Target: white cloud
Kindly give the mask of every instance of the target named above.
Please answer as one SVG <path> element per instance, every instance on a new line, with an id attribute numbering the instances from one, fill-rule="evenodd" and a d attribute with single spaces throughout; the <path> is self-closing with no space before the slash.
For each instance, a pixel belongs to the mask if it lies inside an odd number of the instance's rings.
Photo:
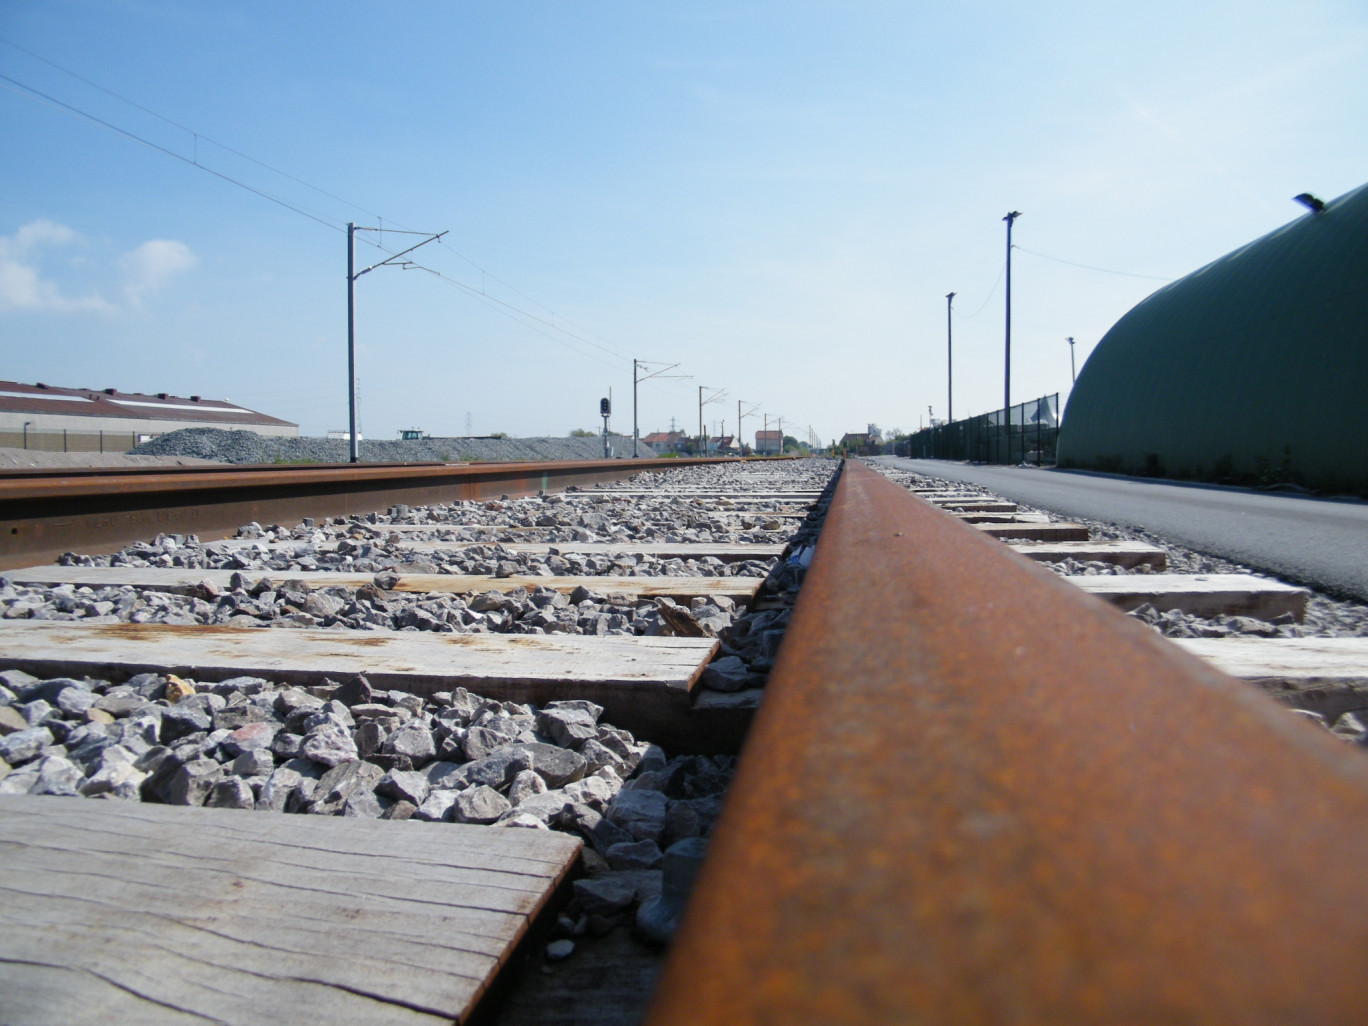
<path id="1" fill-rule="evenodd" d="M 182 242 L 160 239 L 150 240 L 112 261 L 87 259 L 83 251 L 91 248 L 91 243 L 72 228 L 41 218 L 21 226 L 12 236 L 0 236 L 0 312 L 19 310 L 64 314 L 83 313 L 111 314 L 140 307 L 144 297 L 162 288 L 169 280 L 197 265 L 198 257 Z M 122 277 L 122 302 L 106 299 L 106 292 L 118 292 L 112 284 L 102 291 L 98 284 L 63 285 L 59 279 L 64 271 L 70 274 L 79 266 L 85 279 L 113 279 L 118 271 Z"/>
<path id="2" fill-rule="evenodd" d="M 118 262 L 127 276 L 124 292 L 131 305 L 139 307 L 145 294 L 158 290 L 173 277 L 192 268 L 198 263 L 198 259 L 188 246 L 175 240 L 156 239 L 144 243 L 136 249 L 122 256 Z"/>
<path id="3" fill-rule="evenodd" d="M 12 236 L 0 237 L 0 311 L 13 309 L 44 310 L 64 313 L 98 311 L 107 313 L 114 306 L 97 293 L 68 299 L 55 282 L 42 278 L 37 263 L 44 250 L 84 244 L 84 240 L 70 228 L 45 220 L 36 220 L 23 226 Z"/>

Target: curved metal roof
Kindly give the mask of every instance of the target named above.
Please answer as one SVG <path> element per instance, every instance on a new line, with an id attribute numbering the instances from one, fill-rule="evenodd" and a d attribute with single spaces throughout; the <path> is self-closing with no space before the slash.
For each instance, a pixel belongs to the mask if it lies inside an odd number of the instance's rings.
<path id="1" fill-rule="evenodd" d="M 1058 448 L 1060 465 L 1204 479 L 1291 480 L 1322 488 L 1363 490 L 1368 487 L 1368 188 L 1367 184 L 1155 292 L 1122 317 L 1104 337 L 1081 371 L 1065 412 Z"/>

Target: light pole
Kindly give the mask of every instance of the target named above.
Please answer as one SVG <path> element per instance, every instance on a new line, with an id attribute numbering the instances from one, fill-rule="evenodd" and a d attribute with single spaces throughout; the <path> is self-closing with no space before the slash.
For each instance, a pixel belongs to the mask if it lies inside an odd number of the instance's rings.
<path id="1" fill-rule="evenodd" d="M 358 272 L 354 272 L 354 236 L 356 231 L 379 231 L 379 228 L 359 227 L 349 222 L 347 226 L 347 236 L 348 374 L 349 408 L 349 463 L 359 463 L 355 377 L 354 284 L 358 278 L 375 269 L 392 264 L 400 258 L 428 243 L 442 238 L 447 232 L 437 234 L 409 231 L 401 231 L 397 234 L 424 235 L 423 241 Z M 405 268 L 412 266 L 411 262 L 403 261 L 397 265 Z"/>
<path id="2" fill-rule="evenodd" d="M 27 451 L 27 439 L 28 429 L 33 422 L 29 421 L 25 421 L 23 424 L 23 448 Z"/>
<path id="3" fill-rule="evenodd" d="M 643 377 L 638 377 L 638 369 L 644 369 L 653 364 L 651 362 L 633 359 L 633 458 L 639 458 L 638 447 L 639 436 L 638 413 L 638 383 L 652 378 L 666 376 L 668 371 L 678 368 L 679 364 L 664 366 L 659 370 L 647 374 Z M 685 379 L 688 375 L 667 375 L 672 378 Z"/>
<path id="4" fill-rule="evenodd" d="M 1010 462 L 1011 405 L 1010 400 L 1011 347 L 1011 273 L 1012 229 L 1015 219 L 1022 215 L 1019 211 L 1011 211 L 1002 219 L 1007 223 L 1006 246 L 1005 293 L 1005 360 L 1004 383 L 1004 440 L 1006 444 L 1005 462 Z"/>
<path id="5" fill-rule="evenodd" d="M 947 422 L 953 421 L 952 392 L 952 332 L 951 319 L 952 301 L 957 293 L 951 292 L 946 295 L 947 303 Z"/>
<path id="6" fill-rule="evenodd" d="M 1075 341 L 1073 337 L 1067 337 L 1066 340 L 1070 347 L 1071 371 L 1071 382 L 1076 384 L 1076 371 L 1074 355 L 1074 349 Z"/>

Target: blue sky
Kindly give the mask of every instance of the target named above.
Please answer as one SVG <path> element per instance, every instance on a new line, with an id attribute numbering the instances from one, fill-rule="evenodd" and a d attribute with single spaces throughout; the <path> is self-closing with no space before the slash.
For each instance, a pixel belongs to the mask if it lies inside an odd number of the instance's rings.
<path id="1" fill-rule="evenodd" d="M 1292 195 L 1338 196 L 1368 181 L 1368 9 L 1361 3 L 931 3 L 823 2 L 294 4 L 133 0 L 9 0 L 0 6 L 0 376 L 22 381 L 228 398 L 321 432 L 346 426 L 346 223 L 450 233 L 413 256 L 433 272 L 382 267 L 356 283 L 362 432 L 380 438 L 412 425 L 433 433 L 559 434 L 598 426 L 598 398 L 613 389 L 615 429 L 631 430 L 631 359 L 673 363 L 691 379 L 641 385 L 641 432 L 698 423 L 698 386 L 727 391 L 705 417 L 734 431 L 737 399 L 784 424 L 787 433 L 831 438 L 869 423 L 906 428 L 946 410 L 946 292 L 955 291 L 954 412 L 958 418 L 1002 404 L 1004 214 L 1014 209 L 1012 401 L 1069 389 L 1069 335 L 1081 361 L 1117 318 L 1154 289 L 1303 214 Z M 361 242 L 360 267 L 388 254 Z M 64 103 L 146 142 L 75 116 Z M 388 232 L 379 240 L 392 253 L 408 238 Z"/>

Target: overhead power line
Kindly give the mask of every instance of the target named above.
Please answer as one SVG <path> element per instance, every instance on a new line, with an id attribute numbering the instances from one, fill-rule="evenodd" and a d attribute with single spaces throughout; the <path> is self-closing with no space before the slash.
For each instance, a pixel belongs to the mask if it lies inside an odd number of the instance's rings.
<path id="1" fill-rule="evenodd" d="M 1004 262 L 992 287 L 982 303 L 972 314 L 963 315 L 955 312 L 954 316 L 958 319 L 971 319 L 981 313 L 988 303 L 994 296 L 1006 270 L 1006 262 Z"/>
<path id="2" fill-rule="evenodd" d="M 1175 282 L 1176 278 L 1147 275 L 1108 269 L 1066 260 L 1030 250 L 1017 245 L 1015 249 L 1033 256 L 1074 267 L 1120 276 L 1167 282 Z"/>
<path id="3" fill-rule="evenodd" d="M 137 134 L 16 80 L 0 73 L 0 80 L 9 84 L 12 90 L 31 99 L 36 97 L 69 113 L 203 171 L 310 219 L 326 227 L 341 232 L 346 231 L 342 223 L 331 221 L 324 215 L 314 213 L 207 166 Z"/>
<path id="4" fill-rule="evenodd" d="M 284 171 L 223 143 L 114 91 L 10 40 L 0 37 L 0 42 L 33 58 L 97 90 L 191 135 L 197 144 L 202 140 L 280 176 L 336 201 L 379 218 L 379 214 Z M 198 164 L 197 152 L 193 163 Z"/>
<path id="5" fill-rule="evenodd" d="M 502 307 L 520 316 L 536 322 L 601 351 L 617 359 L 628 361 L 615 351 L 557 325 L 463 282 L 452 278 L 440 271 L 422 264 L 410 263 L 409 269 L 426 271 L 487 305 Z"/>
<path id="6" fill-rule="evenodd" d="M 0 82 L 7 83 L 12 91 L 32 101 L 46 103 L 76 118 L 85 120 L 205 172 L 336 231 L 346 232 L 345 221 L 299 206 L 202 163 L 197 151 L 189 157 L 9 76 L 0 74 Z M 477 290 L 432 268 L 411 264 L 414 269 L 427 270 L 467 294 L 517 321 L 519 317 L 526 318 L 613 357 L 625 366 L 631 358 L 602 341 L 587 337 L 589 330 L 551 309 L 453 248 L 444 245 L 451 253 L 522 299 L 555 318 L 573 325 L 586 334 L 578 334 L 489 294 L 484 288 Z M 382 227 L 385 219 L 375 212 L 214 139 L 9 40 L 0 36 L 3 43 L 89 86 L 191 135 L 197 144 L 201 139 L 271 172 L 354 209 L 372 215 Z M 523 321 L 518 322 L 582 355 L 592 356 Z M 392 251 L 376 240 L 362 238 L 363 242 L 393 256 Z M 381 230 L 412 234 L 401 222 L 391 221 L 396 227 Z"/>

